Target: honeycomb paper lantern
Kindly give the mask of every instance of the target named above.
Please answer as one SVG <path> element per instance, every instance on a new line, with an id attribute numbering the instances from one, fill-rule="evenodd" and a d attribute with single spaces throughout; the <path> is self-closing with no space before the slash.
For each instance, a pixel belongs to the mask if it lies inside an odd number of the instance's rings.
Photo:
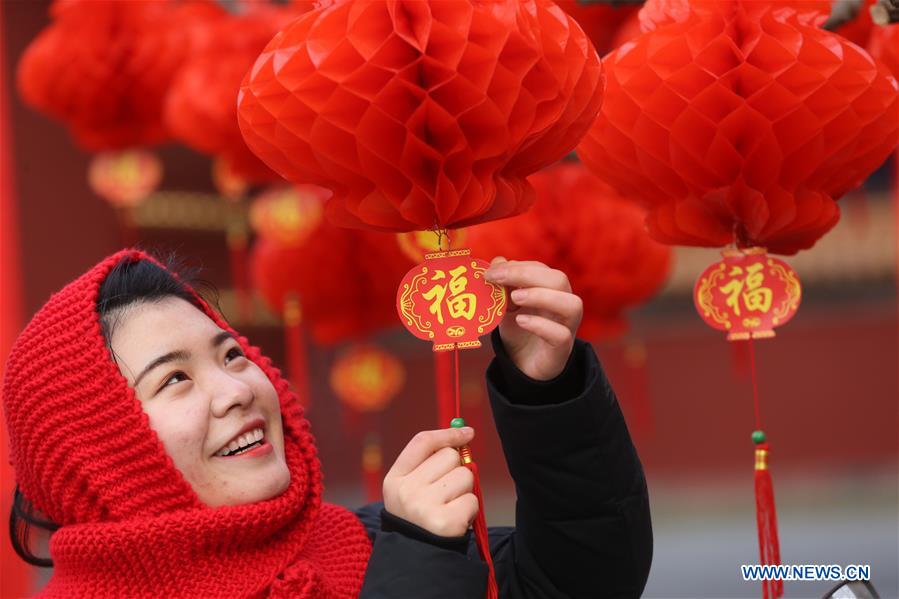
<path id="1" fill-rule="evenodd" d="M 80 145 L 89 150 L 111 150 L 163 142 L 169 137 L 162 118 L 163 100 L 175 73 L 190 52 L 192 27 L 221 16 L 223 10 L 211 2 L 178 3 L 167 0 L 148 2 L 126 2 L 114 0 L 68 0 L 53 6 L 54 20 L 27 48 L 19 64 L 18 86 L 23 99 L 34 108 L 63 122 Z"/>
<path id="2" fill-rule="evenodd" d="M 208 39 L 201 49 L 193 53 L 176 75 L 166 98 L 165 121 L 173 136 L 179 141 L 200 152 L 220 157 L 227 162 L 232 173 L 250 182 L 268 182 L 282 179 L 265 165 L 246 147 L 237 122 L 236 97 L 242 80 L 261 51 L 280 29 L 303 13 L 297 8 L 262 6 L 244 15 L 230 15 L 211 24 L 204 34 Z"/>
<path id="3" fill-rule="evenodd" d="M 516 260 L 535 260 L 566 272 L 574 292 L 584 301 L 584 317 L 578 334 L 591 339 L 612 338 L 625 331 L 624 312 L 648 299 L 660 290 L 666 279 L 671 264 L 671 249 L 648 237 L 643 223 L 645 211 L 620 197 L 578 163 L 562 163 L 532 176 L 531 181 L 537 191 L 537 201 L 529 213 L 513 218 L 470 228 L 469 243 L 474 253 L 487 259 L 499 255 Z"/>
<path id="4" fill-rule="evenodd" d="M 524 177 L 558 159 L 574 147 L 594 118 L 602 100 L 602 68 L 594 49 L 577 23 L 549 0 L 501 0 L 492 2 L 456 0 L 403 1 L 352 0 L 331 2 L 301 17 L 272 40 L 245 79 L 238 97 L 239 124 L 249 147 L 271 168 L 290 181 L 320 184 L 335 191 L 326 208 L 330 221 L 343 226 L 401 231 L 463 226 L 519 214 L 530 206 L 534 193 Z"/>
<path id="5" fill-rule="evenodd" d="M 602 111 L 577 151 L 589 168 L 621 192 L 648 207 L 647 227 L 654 238 L 666 243 L 705 246 L 764 246 L 774 253 L 793 253 L 810 247 L 840 219 L 836 199 L 859 184 L 882 163 L 897 142 L 897 82 L 860 47 L 818 27 L 825 18 L 829 2 L 681 1 L 648 3 L 640 15 L 645 33 L 614 51 L 604 61 L 608 85 Z"/>

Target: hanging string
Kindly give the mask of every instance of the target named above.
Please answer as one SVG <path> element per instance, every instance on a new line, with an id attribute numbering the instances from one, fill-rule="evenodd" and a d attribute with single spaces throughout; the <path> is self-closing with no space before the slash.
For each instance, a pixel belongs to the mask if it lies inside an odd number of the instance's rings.
<path id="1" fill-rule="evenodd" d="M 496 581 L 494 566 L 490 552 L 488 531 L 484 511 L 484 503 L 480 480 L 478 467 L 473 458 L 469 445 L 463 445 L 459 450 L 462 464 L 472 472 L 473 478 L 473 492 L 477 499 L 479 508 L 475 519 L 472 524 L 480 556 L 486 563 L 488 567 L 487 594 L 486 599 L 498 599 L 498 587 Z M 454 395 L 457 417 L 450 422 L 452 427 L 459 428 L 465 425 L 464 419 L 459 416 L 461 403 L 460 396 L 460 385 L 459 352 L 458 348 L 454 346 L 454 376 L 455 380 Z"/>
<path id="2" fill-rule="evenodd" d="M 769 446 L 761 426 L 759 402 L 758 381 L 753 341 L 751 337 L 748 341 L 756 429 L 752 434 L 752 439 L 756 446 L 754 479 L 758 536 L 761 565 L 780 565 L 779 542 L 772 480 L 768 464 Z M 777 599 L 783 595 L 783 580 L 764 580 L 762 584 L 762 599 Z"/>

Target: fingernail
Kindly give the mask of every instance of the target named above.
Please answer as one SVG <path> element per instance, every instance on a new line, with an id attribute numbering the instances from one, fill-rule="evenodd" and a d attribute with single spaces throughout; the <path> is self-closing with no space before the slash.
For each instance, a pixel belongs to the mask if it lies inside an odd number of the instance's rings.
<path id="1" fill-rule="evenodd" d="M 517 322 L 522 323 L 526 323 L 530 320 L 530 316 L 525 314 L 520 314 L 515 316 L 515 318 Z"/>
<path id="2" fill-rule="evenodd" d="M 511 292 L 511 299 L 517 302 L 522 301 L 526 299 L 528 294 L 527 290 L 521 289 L 517 289 Z"/>
<path id="3" fill-rule="evenodd" d="M 472 433 L 473 433 L 474 428 L 466 426 L 459 429 L 464 433 L 462 434 L 468 435 Z"/>

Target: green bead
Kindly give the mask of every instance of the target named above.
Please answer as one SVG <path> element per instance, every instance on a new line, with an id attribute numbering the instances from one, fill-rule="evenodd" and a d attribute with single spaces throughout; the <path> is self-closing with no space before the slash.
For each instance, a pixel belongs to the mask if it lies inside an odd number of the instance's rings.
<path id="1" fill-rule="evenodd" d="M 765 433 L 761 430 L 757 430 L 752 432 L 752 441 L 756 444 L 760 444 L 765 442 L 766 438 Z"/>
<path id="2" fill-rule="evenodd" d="M 451 428 L 461 428 L 465 426 L 465 422 L 463 418 L 459 417 L 452 419 L 450 425 Z"/>

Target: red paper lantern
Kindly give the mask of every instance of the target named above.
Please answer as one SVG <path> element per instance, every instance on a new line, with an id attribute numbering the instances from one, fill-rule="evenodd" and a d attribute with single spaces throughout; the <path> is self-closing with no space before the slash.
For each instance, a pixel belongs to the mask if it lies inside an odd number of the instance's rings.
<path id="1" fill-rule="evenodd" d="M 863 181 L 882 162 L 897 142 L 897 82 L 860 47 L 819 28 L 830 2 L 779 2 L 739 0 L 699 0 L 692 2 L 649 2 L 640 16 L 646 33 L 610 54 L 604 62 L 608 80 L 603 110 L 578 150 L 588 167 L 609 183 L 649 208 L 647 223 L 651 235 L 664 243 L 707 246 L 765 246 L 775 253 L 793 253 L 811 246 L 839 220 L 836 199 Z"/>
<path id="2" fill-rule="evenodd" d="M 301 246 L 283 247 L 267 239 L 258 238 L 251 254 L 251 269 L 253 285 L 261 294 L 266 304 L 279 315 L 283 313 L 285 299 L 293 292 L 299 297 L 304 322 L 318 343 L 331 344 L 362 337 L 380 330 L 396 326 L 396 313 L 393 306 L 397 286 L 410 263 L 397 246 L 381 234 L 346 230 L 322 223 Z"/>
<path id="3" fill-rule="evenodd" d="M 576 144 L 594 118 L 601 102 L 602 72 L 598 57 L 578 24 L 549 0 L 501 0 L 487 3 L 458 0 L 398 1 L 353 0 L 330 3 L 301 17 L 270 42 L 243 83 L 238 100 L 238 117 L 247 144 L 263 161 L 289 181 L 315 183 L 335 190 L 326 208 L 331 221 L 342 226 L 402 231 L 465 226 L 521 213 L 530 206 L 534 194 L 524 177 L 564 155 Z"/>
<path id="4" fill-rule="evenodd" d="M 194 25 L 219 16 L 223 11 L 212 2 L 178 3 L 168 0 L 148 2 L 125 2 L 114 0 L 68 0 L 53 8 L 54 21 L 27 47 L 19 66 L 18 87 L 25 101 L 35 108 L 64 122 L 80 145 L 90 150 L 116 149 L 165 141 L 169 137 L 162 121 L 163 100 L 174 75 L 190 51 L 190 30 Z"/>
<path id="5" fill-rule="evenodd" d="M 133 207 L 139 204 L 158 187 L 162 177 L 162 164 L 156 155 L 150 152 L 138 150 L 130 150 L 119 152 L 106 152 L 96 155 L 91 161 L 88 172 L 89 183 L 94 192 L 115 207 Z"/>
<path id="6" fill-rule="evenodd" d="M 332 367 L 329 380 L 332 391 L 345 404 L 360 412 L 376 412 L 383 411 L 402 388 L 406 377 L 405 370 L 399 359 L 382 349 L 369 345 L 358 345 L 353 347 L 339 357 Z"/>
<path id="7" fill-rule="evenodd" d="M 726 250 L 722 252 L 723 260 L 707 268 L 700 276 L 694 288 L 694 303 L 702 319 L 713 328 L 728 332 L 728 341 L 767 338 L 775 336 L 774 328 L 787 323 L 797 312 L 801 298 L 801 286 L 797 275 L 787 263 L 767 255 L 762 247 L 745 250 Z"/>
<path id="8" fill-rule="evenodd" d="M 646 212 L 616 194 L 578 163 L 567 161 L 530 177 L 537 192 L 537 202 L 529 213 L 518 217 L 471 228 L 469 237 L 472 250 L 485 258 L 501 255 L 509 259 L 539 261 L 566 272 L 574 292 L 584 301 L 584 315 L 579 334 L 592 339 L 615 337 L 625 330 L 624 311 L 645 301 L 662 287 L 670 268 L 671 250 L 649 238 L 642 223 Z"/>
<path id="9" fill-rule="evenodd" d="M 884 65 L 895 77 L 899 78 L 899 25 L 895 24 L 883 27 L 879 26 L 873 27 L 868 42 L 867 49 L 875 58 L 881 61 Z"/>
<path id="10" fill-rule="evenodd" d="M 261 5 L 249 13 L 220 19 L 209 25 L 209 31 L 202 34 L 209 38 L 199 51 L 193 52 L 174 79 L 166 99 L 165 110 L 165 122 L 175 138 L 197 151 L 224 158 L 233 174 L 252 182 L 268 182 L 282 179 L 262 163 L 246 146 L 237 123 L 236 97 L 243 78 L 265 46 L 280 29 L 303 13 L 294 6 L 279 8 Z"/>
<path id="11" fill-rule="evenodd" d="M 321 224 L 324 202 L 330 195 L 329 191 L 320 187 L 309 185 L 296 185 L 298 186 L 278 187 L 265 191 L 254 199 L 250 209 L 250 223 L 257 235 L 283 247 L 294 247 L 302 245 Z"/>

